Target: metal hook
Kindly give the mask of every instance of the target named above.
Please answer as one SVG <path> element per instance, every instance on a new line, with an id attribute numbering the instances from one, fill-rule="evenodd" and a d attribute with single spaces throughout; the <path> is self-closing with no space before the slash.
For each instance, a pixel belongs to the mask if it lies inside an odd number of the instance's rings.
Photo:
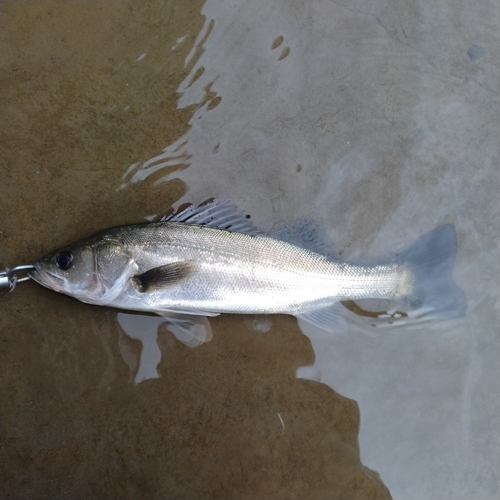
<path id="1" fill-rule="evenodd" d="M 28 271 L 35 268 L 33 265 L 20 265 L 22 266 L 17 266 L 11 269 L 7 268 L 0 272 L 0 292 L 7 290 L 10 292 L 14 290 L 18 282 L 29 280 L 31 276 L 25 276 L 18 279 L 17 272 Z"/>

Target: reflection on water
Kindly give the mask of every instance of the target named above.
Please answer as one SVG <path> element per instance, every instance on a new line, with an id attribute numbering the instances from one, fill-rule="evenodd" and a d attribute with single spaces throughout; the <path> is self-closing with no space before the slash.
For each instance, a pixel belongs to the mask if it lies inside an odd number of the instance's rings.
<path id="1" fill-rule="evenodd" d="M 349 260 L 386 260 L 386 252 L 408 247 L 421 234 L 447 221 L 455 224 L 460 245 L 453 277 L 466 293 L 470 308 L 464 321 L 413 321 L 412 317 L 376 318 L 347 312 L 346 332 L 329 336 L 310 327 L 303 336 L 293 318 L 224 316 L 210 320 L 215 338 L 207 344 L 190 350 L 159 324 L 164 320 L 150 317 L 139 327 L 117 320 L 115 311 L 85 305 L 27 283 L 1 300 L 2 496 L 17 498 L 201 498 L 209 496 L 220 498 L 498 498 L 499 489 L 499 374 L 498 212 L 500 208 L 498 166 L 500 40 L 495 2 L 482 0 L 471 9 L 443 0 L 432 6 L 412 6 L 395 2 L 219 2 L 55 2 L 2 2 L 2 198 L 2 266 L 26 262 L 57 246 L 104 228 L 166 212 L 170 205 L 216 197 L 233 200 L 246 209 L 264 231 L 305 216 L 319 223 L 335 243 L 335 252 Z"/>
<path id="2" fill-rule="evenodd" d="M 124 331 L 130 338 L 140 340 L 142 347 L 138 369 L 134 379 L 136 384 L 145 380 L 154 378 L 158 378 L 157 367 L 161 359 L 161 352 L 157 343 L 157 339 L 158 327 L 165 322 L 164 318 L 158 317 L 117 313 L 117 319 L 118 323 Z M 131 369 L 135 368 L 135 363 L 131 366 L 129 365 Z"/>

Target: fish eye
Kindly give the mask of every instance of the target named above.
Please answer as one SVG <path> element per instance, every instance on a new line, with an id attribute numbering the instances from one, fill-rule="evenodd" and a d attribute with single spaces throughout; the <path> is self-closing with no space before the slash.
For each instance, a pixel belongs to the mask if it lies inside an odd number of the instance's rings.
<path id="1" fill-rule="evenodd" d="M 56 256 L 56 263 L 59 268 L 63 270 L 65 270 L 69 269 L 72 265 L 72 263 L 73 257 L 71 253 L 67 251 L 60 251 Z"/>

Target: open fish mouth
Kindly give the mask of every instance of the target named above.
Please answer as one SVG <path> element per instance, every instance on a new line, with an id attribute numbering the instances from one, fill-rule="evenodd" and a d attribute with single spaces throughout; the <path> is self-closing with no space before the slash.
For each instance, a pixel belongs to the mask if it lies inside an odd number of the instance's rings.
<path id="1" fill-rule="evenodd" d="M 49 271 L 47 271 L 41 268 L 39 263 L 35 262 L 34 264 L 34 268 L 28 272 L 29 276 L 41 285 L 59 292 L 64 289 L 64 285 L 66 280 L 60 277 Z"/>

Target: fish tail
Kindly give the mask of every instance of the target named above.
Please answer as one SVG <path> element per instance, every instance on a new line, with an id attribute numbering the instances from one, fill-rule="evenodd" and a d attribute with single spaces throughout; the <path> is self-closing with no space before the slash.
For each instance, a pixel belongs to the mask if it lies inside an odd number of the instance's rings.
<path id="1" fill-rule="evenodd" d="M 414 284 L 410 293 L 402 301 L 415 309 L 431 310 L 433 314 L 447 318 L 459 318 L 464 316 L 467 308 L 467 301 L 464 293 L 454 282 L 452 278 L 452 271 L 457 249 L 457 238 L 455 229 L 453 224 L 446 224 L 435 229 L 421 238 L 402 254 L 397 257 L 397 261 L 408 263 L 414 275 Z"/>

